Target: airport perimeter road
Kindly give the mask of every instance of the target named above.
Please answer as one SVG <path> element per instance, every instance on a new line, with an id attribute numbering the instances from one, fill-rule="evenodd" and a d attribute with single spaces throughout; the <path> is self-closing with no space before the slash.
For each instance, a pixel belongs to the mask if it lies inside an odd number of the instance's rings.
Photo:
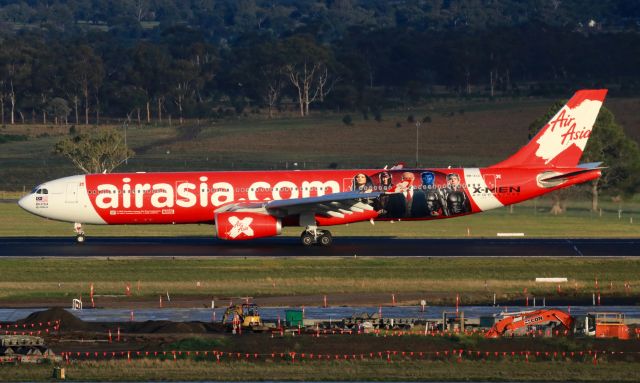
<path id="1" fill-rule="evenodd" d="M 13 237 L 0 239 L 0 257 L 77 257 L 162 256 L 169 257 L 192 256 L 378 256 L 572 256 L 582 257 L 597 256 L 640 256 L 640 239 L 403 239 L 380 237 L 336 237 L 332 246 L 328 248 L 316 246 L 308 248 L 303 247 L 297 238 L 281 237 L 242 242 L 226 242 L 211 238 L 198 237 L 180 238 L 154 237 L 88 237 L 86 242 L 81 244 L 76 243 L 74 238 L 54 237 Z"/>

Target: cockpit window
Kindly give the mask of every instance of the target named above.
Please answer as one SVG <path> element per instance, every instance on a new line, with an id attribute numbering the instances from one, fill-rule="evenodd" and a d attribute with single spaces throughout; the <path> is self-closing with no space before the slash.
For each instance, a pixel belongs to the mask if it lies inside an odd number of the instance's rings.
<path id="1" fill-rule="evenodd" d="M 48 194 L 48 189 L 42 189 L 42 194 Z"/>
<path id="2" fill-rule="evenodd" d="M 42 194 L 42 189 L 37 189 L 36 194 Z"/>

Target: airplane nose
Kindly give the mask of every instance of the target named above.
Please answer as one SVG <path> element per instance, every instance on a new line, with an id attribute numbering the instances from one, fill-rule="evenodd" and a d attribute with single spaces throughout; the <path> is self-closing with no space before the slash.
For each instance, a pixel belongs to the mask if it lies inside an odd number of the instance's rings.
<path id="1" fill-rule="evenodd" d="M 31 211 L 29 208 L 29 199 L 31 196 L 32 195 L 28 195 L 23 197 L 18 201 L 18 205 L 23 209 L 27 211 Z"/>

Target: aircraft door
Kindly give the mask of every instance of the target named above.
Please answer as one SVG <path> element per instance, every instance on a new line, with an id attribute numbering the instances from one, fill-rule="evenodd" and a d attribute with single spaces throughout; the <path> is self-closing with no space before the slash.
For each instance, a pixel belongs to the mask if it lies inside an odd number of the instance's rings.
<path id="1" fill-rule="evenodd" d="M 78 183 L 68 183 L 67 185 L 66 194 L 66 198 L 65 202 L 68 203 L 77 203 L 78 201 Z"/>

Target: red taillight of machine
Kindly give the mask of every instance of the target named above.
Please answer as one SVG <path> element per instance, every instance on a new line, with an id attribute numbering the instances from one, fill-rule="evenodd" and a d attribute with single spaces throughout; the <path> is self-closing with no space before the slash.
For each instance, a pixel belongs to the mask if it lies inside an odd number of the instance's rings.
<path id="1" fill-rule="evenodd" d="M 223 212 L 216 214 L 215 220 L 217 236 L 221 239 L 228 240 L 246 240 L 258 238 L 275 236 L 280 234 L 282 225 L 279 219 L 266 214 L 241 212 Z"/>

